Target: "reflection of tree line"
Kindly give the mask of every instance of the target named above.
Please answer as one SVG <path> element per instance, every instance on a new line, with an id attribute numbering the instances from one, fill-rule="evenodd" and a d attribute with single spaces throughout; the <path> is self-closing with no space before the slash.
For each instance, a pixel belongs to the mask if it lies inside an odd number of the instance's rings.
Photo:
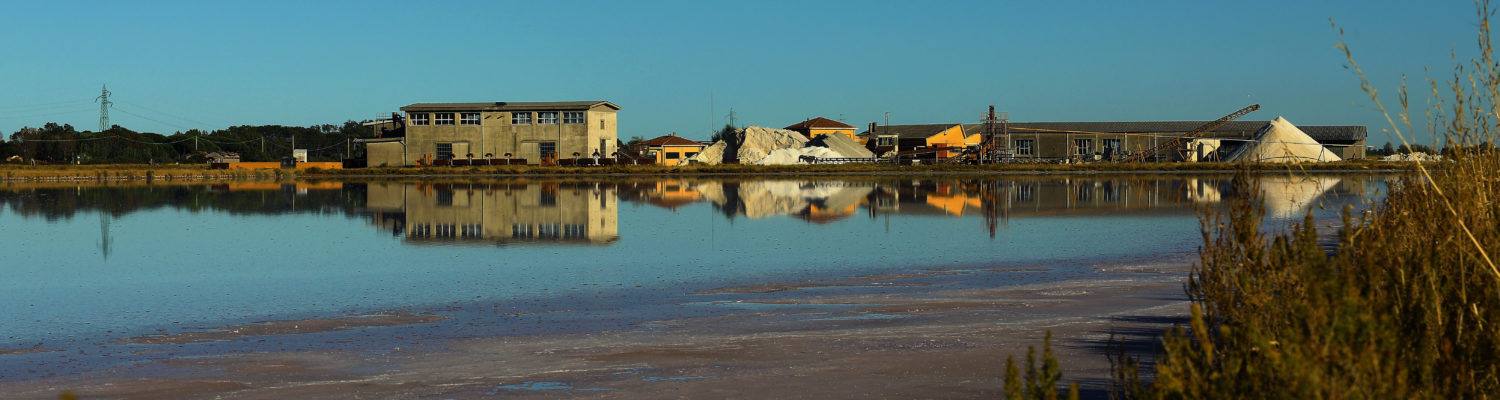
<path id="1" fill-rule="evenodd" d="M 26 217 L 42 217 L 50 221 L 71 218 L 76 214 L 101 212 L 117 217 L 136 212 L 167 208 L 186 211 L 216 211 L 234 214 L 343 213 L 362 208 L 365 200 L 363 184 L 322 185 L 320 189 L 294 184 L 257 184 L 251 189 L 241 189 L 232 184 L 215 185 L 81 186 L 46 186 L 36 187 L 16 186 L 0 187 L 0 203 L 13 212 Z"/>

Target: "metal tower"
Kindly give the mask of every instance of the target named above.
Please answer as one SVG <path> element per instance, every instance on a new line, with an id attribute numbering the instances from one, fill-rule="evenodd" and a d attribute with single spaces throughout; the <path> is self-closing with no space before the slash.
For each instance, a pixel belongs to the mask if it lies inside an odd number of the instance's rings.
<path id="1" fill-rule="evenodd" d="M 99 124 L 99 128 L 98 132 L 105 132 L 110 126 L 109 122 L 108 109 L 112 103 L 108 100 L 111 92 L 107 90 L 107 86 L 101 84 L 101 95 L 94 99 L 101 104 Z"/>

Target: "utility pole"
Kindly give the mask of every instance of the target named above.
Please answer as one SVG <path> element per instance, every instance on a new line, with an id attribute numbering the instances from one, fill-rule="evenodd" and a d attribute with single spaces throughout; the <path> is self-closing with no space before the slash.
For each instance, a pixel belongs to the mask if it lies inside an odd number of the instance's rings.
<path id="1" fill-rule="evenodd" d="M 108 109 L 112 103 L 109 99 L 111 92 L 107 90 L 107 85 L 101 85 L 101 95 L 94 99 L 101 104 L 99 124 L 99 132 L 104 132 L 110 127 L 109 122 Z"/>
<path id="2" fill-rule="evenodd" d="M 731 108 L 728 115 L 729 123 L 732 127 L 738 128 L 736 120 L 736 113 L 733 108 Z"/>

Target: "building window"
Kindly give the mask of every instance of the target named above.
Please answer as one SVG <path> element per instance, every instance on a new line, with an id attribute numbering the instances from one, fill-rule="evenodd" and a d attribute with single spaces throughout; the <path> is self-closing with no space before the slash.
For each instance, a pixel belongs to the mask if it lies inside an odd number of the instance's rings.
<path id="1" fill-rule="evenodd" d="M 599 127 L 601 130 L 605 129 L 605 120 L 602 119 L 598 122 L 600 122 Z"/>
<path id="2" fill-rule="evenodd" d="M 557 112 L 538 112 L 537 123 L 540 124 L 558 124 L 558 117 Z"/>
<path id="3" fill-rule="evenodd" d="M 1019 139 L 1015 141 L 1016 155 L 1034 155 L 1034 139 Z"/>
<path id="4" fill-rule="evenodd" d="M 584 112 L 563 112 L 562 115 L 564 124 L 583 124 L 585 121 L 584 116 Z"/>
<path id="5" fill-rule="evenodd" d="M 466 112 L 460 114 L 460 125 L 480 125 L 480 113 L 474 112 Z"/>
<path id="6" fill-rule="evenodd" d="M 538 145 L 541 157 L 555 157 L 557 152 L 556 147 L 556 142 L 539 142 Z"/>
<path id="7" fill-rule="evenodd" d="M 880 137 L 876 139 L 877 146 L 881 147 L 888 146 L 893 146 L 895 142 L 895 138 L 889 137 Z"/>
<path id="8" fill-rule="evenodd" d="M 514 125 L 531 125 L 531 118 L 532 114 L 529 112 L 513 112 L 511 118 L 511 123 Z"/>
<path id="9" fill-rule="evenodd" d="M 1093 153 L 1092 148 L 1092 139 L 1074 139 L 1074 154 L 1079 155 L 1087 155 Z"/>
<path id="10" fill-rule="evenodd" d="M 429 125 L 429 114 L 425 113 L 410 113 L 409 118 L 412 125 Z"/>
<path id="11" fill-rule="evenodd" d="M 691 158 L 697 155 L 699 153 L 695 152 L 688 152 L 684 154 L 685 159 L 686 158 Z"/>
<path id="12" fill-rule="evenodd" d="M 1114 138 L 1107 138 L 1102 140 L 1102 144 L 1104 148 L 1115 153 L 1120 153 L 1122 150 L 1122 139 Z"/>
<path id="13" fill-rule="evenodd" d="M 453 147 L 452 143 L 440 143 L 435 143 L 435 153 L 436 159 L 442 160 L 446 160 L 453 159 L 454 156 L 453 151 Z"/>
<path id="14" fill-rule="evenodd" d="M 435 113 L 434 124 L 437 125 L 454 125 L 454 113 Z"/>
<path id="15" fill-rule="evenodd" d="M 668 159 L 679 159 L 680 157 L 680 153 L 676 152 L 666 152 L 665 158 Z"/>

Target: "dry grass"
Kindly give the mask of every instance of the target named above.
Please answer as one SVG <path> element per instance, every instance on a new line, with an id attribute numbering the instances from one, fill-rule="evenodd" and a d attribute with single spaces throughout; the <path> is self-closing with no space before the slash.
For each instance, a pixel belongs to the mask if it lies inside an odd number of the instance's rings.
<path id="1" fill-rule="evenodd" d="M 1226 212 L 1203 215 L 1205 247 L 1187 286 L 1193 305 L 1190 329 L 1174 329 L 1163 337 L 1163 352 L 1155 364 L 1155 381 L 1148 384 L 1138 377 L 1135 360 L 1126 359 L 1116 365 L 1116 378 L 1124 398 L 1486 398 L 1500 392 L 1500 294 L 1500 274 L 1491 257 L 1500 246 L 1500 179 L 1500 155 L 1488 145 L 1496 140 L 1500 116 L 1500 74 L 1489 43 L 1488 2 L 1479 3 L 1481 59 L 1459 68 L 1448 88 L 1454 99 L 1438 100 L 1429 118 L 1455 151 L 1451 162 L 1436 167 L 1417 165 L 1371 213 L 1356 218 L 1346 211 L 1335 249 L 1324 248 L 1309 219 L 1285 234 L 1266 235 L 1259 226 L 1264 212 L 1256 198 L 1233 200 Z M 1400 90 L 1401 112 L 1389 122 L 1404 144 L 1411 128 L 1405 87 Z M 1236 193 L 1258 193 L 1252 172 L 1243 172 L 1235 181 Z M 1379 92 L 1364 79 L 1364 88 L 1378 104 Z"/>

